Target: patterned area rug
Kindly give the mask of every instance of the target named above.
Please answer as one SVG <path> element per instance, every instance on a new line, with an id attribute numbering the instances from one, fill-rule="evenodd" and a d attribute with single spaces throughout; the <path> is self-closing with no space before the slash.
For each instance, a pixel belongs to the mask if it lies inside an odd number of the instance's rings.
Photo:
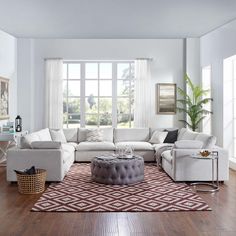
<path id="1" fill-rule="evenodd" d="M 74 164 L 68 173 L 63 182 L 50 185 L 37 202 L 32 209 L 32 211 L 57 212 L 147 212 L 180 211 L 198 211 L 211 210 L 207 204 L 194 192 L 190 188 L 189 186 L 183 183 L 175 183 L 168 177 L 166 173 L 159 171 L 156 165 L 145 165 L 145 180 L 142 182 L 130 185 L 129 186 L 107 185 L 92 182 L 91 177 L 89 164 Z"/>

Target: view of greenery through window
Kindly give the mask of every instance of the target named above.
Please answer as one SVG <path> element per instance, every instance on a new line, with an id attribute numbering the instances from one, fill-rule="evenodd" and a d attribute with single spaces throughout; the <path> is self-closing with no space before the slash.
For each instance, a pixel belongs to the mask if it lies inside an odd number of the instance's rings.
<path id="1" fill-rule="evenodd" d="M 63 89 L 64 100 L 63 103 L 64 123 L 64 127 L 72 128 L 73 127 L 95 127 L 100 126 L 127 127 L 132 127 L 133 125 L 134 114 L 133 110 L 134 102 L 134 61 L 110 61 L 106 62 L 102 61 L 91 62 L 81 61 L 77 62 L 64 62 L 63 69 L 63 76 L 64 80 Z"/>

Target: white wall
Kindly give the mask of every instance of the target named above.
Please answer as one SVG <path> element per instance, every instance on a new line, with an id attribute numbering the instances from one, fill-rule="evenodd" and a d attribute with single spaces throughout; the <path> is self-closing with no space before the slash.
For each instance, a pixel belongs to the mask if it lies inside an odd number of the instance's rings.
<path id="1" fill-rule="evenodd" d="M 228 24 L 227 24 L 208 34 L 200 38 L 200 44 L 201 66 L 211 65 L 212 71 L 212 96 L 214 100 L 212 106 L 213 108 L 212 125 L 213 134 L 217 136 L 218 142 L 219 145 L 223 145 L 223 122 L 224 124 L 223 117 L 223 59 L 231 56 L 236 54 L 236 21 L 234 21 Z"/>
<path id="2" fill-rule="evenodd" d="M 0 30 L 0 77 L 4 77 L 10 79 L 9 84 L 10 82 L 9 91 L 9 110 L 10 120 L 14 121 L 15 118 L 17 114 L 17 62 L 17 39 L 10 35 Z M 2 126 L 2 124 L 6 123 L 6 120 L 2 120 L 1 122 L 0 120 L 0 126 Z"/>
<path id="3" fill-rule="evenodd" d="M 18 92 L 19 96 L 18 103 L 18 109 L 23 118 L 26 128 L 32 131 L 37 130 L 44 127 L 44 101 L 45 97 L 44 88 L 44 58 L 62 58 L 66 60 L 117 60 L 141 58 L 145 57 L 154 59 L 151 67 L 153 84 L 151 94 L 153 102 L 151 111 L 152 121 L 151 127 L 175 127 L 183 125 L 177 121 L 183 115 L 155 115 L 155 83 L 177 83 L 178 86 L 183 86 L 183 68 L 184 60 L 183 39 L 19 39 L 18 42 Z"/>
<path id="4" fill-rule="evenodd" d="M 192 81 L 192 82 L 196 84 L 200 84 L 201 79 L 200 62 L 200 39 L 198 38 L 187 38 L 186 41 L 186 72 Z"/>
<path id="5" fill-rule="evenodd" d="M 232 138 L 232 127 L 224 127 L 227 122 L 230 115 L 226 113 L 226 109 L 224 109 L 224 98 L 224 94 L 223 65 L 223 60 L 231 56 L 236 55 L 236 20 L 235 20 L 202 37 L 200 41 L 201 66 L 211 65 L 212 71 L 212 96 L 214 100 L 212 106 L 213 104 L 213 109 L 212 126 L 213 134 L 217 136 L 218 144 L 225 147 L 225 148 L 229 148 L 228 144 L 233 142 L 227 138 Z M 230 164 L 231 168 L 235 168 L 236 166 L 231 159 Z"/>

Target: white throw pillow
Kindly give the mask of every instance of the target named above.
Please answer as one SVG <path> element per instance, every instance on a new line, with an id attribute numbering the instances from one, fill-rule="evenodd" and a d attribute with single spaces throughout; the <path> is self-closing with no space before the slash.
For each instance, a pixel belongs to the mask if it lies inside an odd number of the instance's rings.
<path id="1" fill-rule="evenodd" d="M 20 143 L 20 148 L 23 149 L 31 149 L 31 143 L 36 141 L 40 141 L 40 137 L 38 136 L 36 132 L 34 133 L 33 133 L 26 135 L 22 137 L 21 136 Z"/>
<path id="2" fill-rule="evenodd" d="M 50 130 L 51 136 L 53 141 L 55 141 L 63 143 L 67 143 L 66 137 L 65 136 L 63 130 L 59 129 L 61 130 L 51 130 L 53 129 Z"/>
<path id="3" fill-rule="evenodd" d="M 150 140 L 148 141 L 153 144 L 158 144 L 163 143 L 168 133 L 169 132 L 154 131 Z"/>
<path id="4" fill-rule="evenodd" d="M 32 142 L 31 145 L 32 149 L 60 149 L 61 147 L 61 142 L 53 141 L 34 141 L 36 142 Z"/>
<path id="5" fill-rule="evenodd" d="M 102 142 L 103 140 L 103 131 L 99 129 L 91 129 L 93 130 L 88 130 L 87 132 L 87 136 L 86 141 L 91 142 Z"/>

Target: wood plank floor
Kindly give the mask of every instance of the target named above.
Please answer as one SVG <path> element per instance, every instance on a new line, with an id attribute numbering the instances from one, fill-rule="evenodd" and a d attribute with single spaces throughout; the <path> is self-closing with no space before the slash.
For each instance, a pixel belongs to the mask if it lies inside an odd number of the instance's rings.
<path id="1" fill-rule="evenodd" d="M 213 211 L 209 212 L 179 212 L 141 213 L 46 213 L 30 212 L 31 208 L 38 199 L 40 195 L 35 196 L 19 195 L 16 184 L 10 184 L 6 182 L 6 172 L 5 167 L 0 167 L 0 236 L 15 235 L 20 236 L 24 235 L 28 236 L 40 235 L 44 236 L 49 235 L 58 236 L 71 235 L 90 236 L 94 235 L 98 236 L 102 235 L 113 236 L 151 236 L 158 235 L 173 236 L 171 235 L 190 236 L 200 235 L 209 236 L 236 236 L 236 172 L 230 170 L 230 180 L 221 186 L 220 192 L 213 194 L 200 194 L 205 201 L 209 204 Z"/>

